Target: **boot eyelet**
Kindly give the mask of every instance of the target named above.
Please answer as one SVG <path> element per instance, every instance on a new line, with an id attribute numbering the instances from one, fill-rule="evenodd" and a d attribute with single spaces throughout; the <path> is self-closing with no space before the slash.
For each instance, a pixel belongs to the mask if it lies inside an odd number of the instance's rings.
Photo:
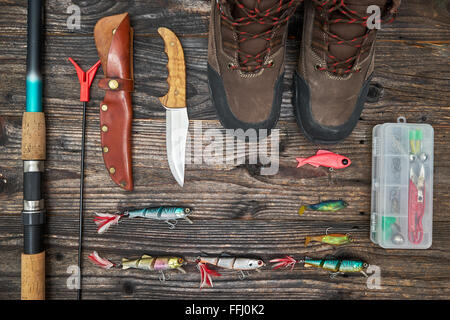
<path id="1" fill-rule="evenodd" d="M 361 72 L 362 68 L 361 67 L 357 67 L 356 70 L 356 72 Z"/>
<path id="2" fill-rule="evenodd" d="M 230 70 L 234 70 L 232 69 L 236 66 L 231 62 L 229 64 L 228 62 L 227 68 Z"/>
<path id="3" fill-rule="evenodd" d="M 267 67 L 269 68 L 273 68 L 275 64 L 273 60 L 269 60 L 267 63 Z"/>
<path id="4" fill-rule="evenodd" d="M 322 67 L 320 64 L 316 64 L 314 67 L 314 68 L 316 71 L 320 71 Z"/>

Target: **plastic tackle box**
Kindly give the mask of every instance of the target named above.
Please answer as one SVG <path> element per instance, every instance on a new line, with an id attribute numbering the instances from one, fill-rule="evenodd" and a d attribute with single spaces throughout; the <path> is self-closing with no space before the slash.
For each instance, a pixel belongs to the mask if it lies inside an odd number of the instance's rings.
<path id="1" fill-rule="evenodd" d="M 428 249 L 432 243 L 433 187 L 433 170 L 434 130 L 429 124 L 410 124 L 400 117 L 398 123 L 388 123 L 375 126 L 373 130 L 372 173 L 371 233 L 371 240 L 382 247 L 392 249 Z"/>

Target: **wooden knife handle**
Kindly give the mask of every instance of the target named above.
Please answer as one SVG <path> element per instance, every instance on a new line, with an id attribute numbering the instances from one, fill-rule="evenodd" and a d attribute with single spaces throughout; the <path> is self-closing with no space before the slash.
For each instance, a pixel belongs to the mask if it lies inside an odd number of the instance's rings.
<path id="1" fill-rule="evenodd" d="M 45 300 L 45 251 L 37 254 L 30 255 L 22 254 L 22 260 L 21 271 L 22 275 L 21 284 L 21 300 Z"/>
<path id="2" fill-rule="evenodd" d="M 169 90 L 166 96 L 159 98 L 160 102 L 167 108 L 186 108 L 186 75 L 184 53 L 180 42 L 176 35 L 169 29 L 165 28 L 159 28 L 158 32 L 164 40 L 165 46 L 165 52 L 168 57 L 168 62 L 167 66 L 169 75 L 167 79 Z"/>

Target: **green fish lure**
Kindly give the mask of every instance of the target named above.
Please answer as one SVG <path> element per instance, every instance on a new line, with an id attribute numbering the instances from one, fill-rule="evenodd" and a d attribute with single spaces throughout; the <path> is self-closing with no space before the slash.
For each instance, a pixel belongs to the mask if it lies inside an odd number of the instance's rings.
<path id="1" fill-rule="evenodd" d="M 270 262 L 275 264 L 272 269 L 276 269 L 284 267 L 293 269 L 296 263 L 300 262 L 304 262 L 304 267 L 314 267 L 326 270 L 332 272 L 330 277 L 334 277 L 340 274 L 355 273 L 359 272 L 367 277 L 365 271 L 370 265 L 360 260 L 334 259 L 314 259 L 306 258 L 303 260 L 295 260 L 292 256 L 287 256 L 284 258 L 271 260 Z"/>
<path id="2" fill-rule="evenodd" d="M 327 235 L 313 236 L 307 236 L 305 240 L 305 247 L 312 241 L 324 243 L 334 245 L 340 245 L 347 244 L 353 241 L 353 240 L 350 234 L 325 234 Z"/>
<path id="3" fill-rule="evenodd" d="M 342 200 L 329 200 L 318 203 L 310 205 L 303 206 L 298 210 L 299 215 L 303 215 L 306 210 L 314 211 L 329 212 L 335 212 L 345 208 L 348 206 L 348 203 Z"/>
<path id="4" fill-rule="evenodd" d="M 328 259 L 313 259 L 305 258 L 304 263 L 304 267 L 314 267 L 323 269 L 332 272 L 331 277 L 335 277 L 336 275 L 350 273 L 355 273 L 359 272 L 367 277 L 367 275 L 364 271 L 368 266 L 368 264 L 362 261 L 358 260 L 350 260 Z"/>

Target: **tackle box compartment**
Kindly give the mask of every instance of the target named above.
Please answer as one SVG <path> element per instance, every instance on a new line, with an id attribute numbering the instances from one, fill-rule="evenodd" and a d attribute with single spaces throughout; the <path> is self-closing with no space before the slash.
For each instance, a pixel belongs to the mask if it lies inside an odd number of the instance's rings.
<path id="1" fill-rule="evenodd" d="M 432 243 L 433 189 L 433 173 L 434 131 L 429 124 L 410 124 L 399 118 L 399 123 L 386 123 L 375 126 L 373 130 L 372 171 L 371 224 L 371 241 L 387 249 L 428 249 Z"/>

